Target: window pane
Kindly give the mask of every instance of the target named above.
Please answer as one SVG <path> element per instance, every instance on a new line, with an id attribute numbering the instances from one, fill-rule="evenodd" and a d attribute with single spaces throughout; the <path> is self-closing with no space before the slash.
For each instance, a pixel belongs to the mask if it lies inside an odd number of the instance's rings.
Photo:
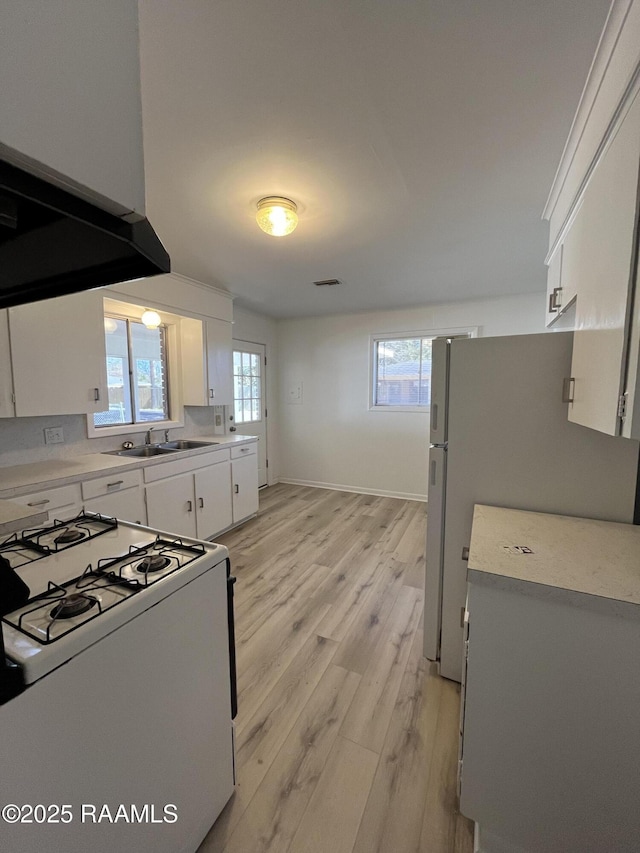
<path id="1" fill-rule="evenodd" d="M 259 400 L 252 400 L 252 421 L 256 421 L 260 420 L 260 404 Z"/>
<path id="2" fill-rule="evenodd" d="M 248 375 L 250 374 L 251 362 L 251 353 L 242 353 L 242 370 L 243 374 Z"/>
<path id="3" fill-rule="evenodd" d="M 251 417 L 252 407 L 251 400 L 244 400 L 242 406 L 243 404 L 243 422 L 251 421 Z"/>
<path id="4" fill-rule="evenodd" d="M 131 321 L 130 326 L 132 357 L 133 361 L 133 390 L 135 406 L 135 419 L 139 422 L 168 420 L 168 412 L 166 386 L 166 372 L 164 346 L 164 331 L 161 327 L 156 329 L 148 329 L 141 323 Z"/>
<path id="5" fill-rule="evenodd" d="M 407 406 L 430 405 L 431 340 L 412 337 L 377 341 L 375 350 L 376 370 L 375 405 L 382 406 Z"/>
<path id="6" fill-rule="evenodd" d="M 234 407 L 234 417 L 236 423 L 243 423 L 242 410 L 242 400 L 236 400 Z"/>
<path id="7" fill-rule="evenodd" d="M 260 371 L 259 356 L 256 354 L 251 354 L 251 371 L 253 375 L 259 375 Z"/>
<path id="8" fill-rule="evenodd" d="M 108 399 L 108 409 L 102 412 L 94 414 L 94 425 L 98 427 L 122 423 L 133 423 L 129 387 L 129 360 L 127 340 L 127 326 L 126 321 L 109 317 L 105 323 L 106 363 Z"/>
<path id="9" fill-rule="evenodd" d="M 234 373 L 241 373 L 241 366 L 242 362 L 241 353 L 237 351 L 233 351 L 233 365 Z"/>

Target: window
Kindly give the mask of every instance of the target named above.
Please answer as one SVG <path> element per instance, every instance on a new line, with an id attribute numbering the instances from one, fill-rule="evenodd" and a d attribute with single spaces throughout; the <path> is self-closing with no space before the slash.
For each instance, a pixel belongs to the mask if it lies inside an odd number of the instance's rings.
<path id="1" fill-rule="evenodd" d="M 261 359 L 257 353 L 233 350 L 234 407 L 234 415 L 235 423 L 239 424 L 258 421 L 262 420 L 261 404 L 262 394 Z"/>
<path id="2" fill-rule="evenodd" d="M 375 410 L 416 411 L 429 411 L 431 395 L 432 342 L 434 338 L 443 336 L 454 337 L 474 337 L 477 333 L 477 328 L 463 329 L 378 335 L 372 337 L 371 402 L 370 408 Z"/>
<path id="3" fill-rule="evenodd" d="M 135 424 L 159 421 L 167 421 L 169 417 L 166 345 L 166 329 L 162 326 L 155 329 L 148 329 L 139 321 L 105 315 L 106 362 L 109 409 L 93 415 L 93 423 L 96 428 L 125 424 Z"/>

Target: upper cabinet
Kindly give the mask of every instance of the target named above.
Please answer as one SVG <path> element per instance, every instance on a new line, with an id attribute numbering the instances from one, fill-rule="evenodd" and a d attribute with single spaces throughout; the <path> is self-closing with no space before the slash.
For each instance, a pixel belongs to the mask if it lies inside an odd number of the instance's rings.
<path id="1" fill-rule="evenodd" d="M 550 249 L 548 258 L 547 325 L 552 326 L 571 304 L 575 304 L 575 324 L 571 377 L 568 384 L 569 420 L 611 435 L 640 437 L 640 417 L 634 418 L 640 324 L 633 315 L 637 273 L 640 146 L 640 0 L 614 0 L 544 214 L 550 222 Z"/>
<path id="2" fill-rule="evenodd" d="M 89 3 L 66 0 L 32 0 L 28 3 L 4 3 L 0 33 L 0 74 L 4 96 L 0 100 L 0 157 L 33 173 L 57 183 L 116 214 L 144 214 L 144 181 L 137 0 L 93 0 Z"/>
<path id="3" fill-rule="evenodd" d="M 233 404 L 232 375 L 232 324 L 224 320 L 214 319 L 199 320 L 190 318 L 182 318 L 180 326 L 182 362 L 183 404 L 196 406 L 229 405 Z"/>
<path id="4" fill-rule="evenodd" d="M 107 396 L 106 361 L 104 328 L 103 291 L 97 290 L 11 308 L 8 310 L 16 417 L 68 414 L 88 414 L 105 409 Z"/>

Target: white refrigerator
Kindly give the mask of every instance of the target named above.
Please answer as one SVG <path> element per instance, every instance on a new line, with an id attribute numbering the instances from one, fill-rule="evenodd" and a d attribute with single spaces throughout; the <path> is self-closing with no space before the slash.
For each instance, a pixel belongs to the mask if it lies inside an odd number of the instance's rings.
<path id="1" fill-rule="evenodd" d="M 466 553 L 470 540 L 474 503 L 630 523 L 634 521 L 638 475 L 638 442 L 608 436 L 567 421 L 567 404 L 562 399 L 563 379 L 571 375 L 572 332 L 533 335 L 466 339 L 435 339 L 433 348 L 425 593 L 424 655 L 439 662 L 440 675 L 460 682 L 462 650 L 462 620 L 466 591 Z"/>

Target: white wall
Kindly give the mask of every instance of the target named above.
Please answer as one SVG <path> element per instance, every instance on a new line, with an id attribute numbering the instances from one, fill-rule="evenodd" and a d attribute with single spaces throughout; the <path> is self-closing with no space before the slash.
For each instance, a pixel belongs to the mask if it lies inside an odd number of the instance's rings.
<path id="1" fill-rule="evenodd" d="M 479 325 L 479 335 L 490 336 L 544 332 L 544 294 L 536 294 L 438 305 L 397 311 L 286 320 L 278 321 L 279 379 L 279 427 L 280 452 L 278 472 L 279 480 L 425 500 L 427 487 L 428 417 L 426 413 L 369 411 L 369 382 L 370 336 L 375 333 L 432 330 Z M 302 401 L 289 402 L 289 388 L 302 383 Z"/>
<path id="2" fill-rule="evenodd" d="M 234 340 L 241 340 L 265 345 L 265 349 L 267 361 L 266 378 L 266 405 L 268 413 L 267 426 L 267 457 L 269 461 L 268 474 L 268 485 L 277 482 L 277 473 L 279 469 L 279 453 L 278 432 L 279 428 L 278 391 L 277 325 L 274 319 L 238 309 L 234 307 L 232 332 Z"/>

